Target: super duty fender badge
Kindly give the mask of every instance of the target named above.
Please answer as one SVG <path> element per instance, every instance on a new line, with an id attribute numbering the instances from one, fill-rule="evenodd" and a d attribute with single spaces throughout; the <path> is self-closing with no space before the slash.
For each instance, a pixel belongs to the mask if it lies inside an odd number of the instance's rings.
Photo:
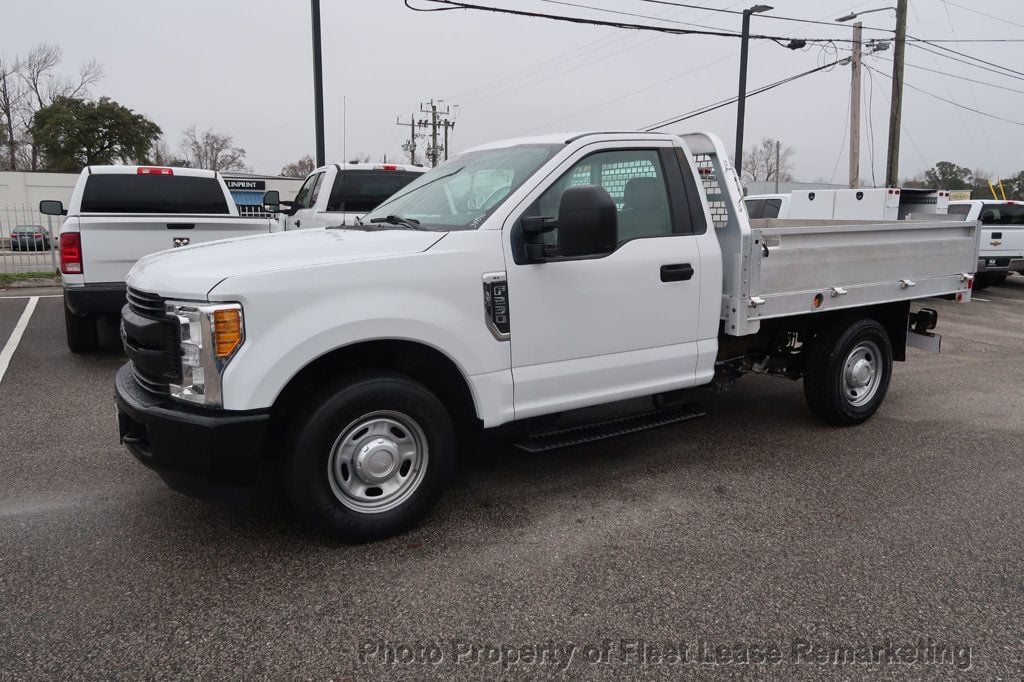
<path id="1" fill-rule="evenodd" d="M 492 272 L 482 274 L 485 321 L 489 330 L 498 341 L 507 341 L 510 337 L 510 327 L 509 304 L 507 278 L 505 272 Z"/>

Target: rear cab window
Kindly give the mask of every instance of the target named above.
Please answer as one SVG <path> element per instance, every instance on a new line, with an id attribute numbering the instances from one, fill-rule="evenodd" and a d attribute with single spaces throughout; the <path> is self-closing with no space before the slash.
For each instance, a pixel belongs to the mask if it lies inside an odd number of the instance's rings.
<path id="1" fill-rule="evenodd" d="M 167 214 L 213 214 L 226 215 L 230 213 L 226 197 L 217 178 L 176 175 L 114 174 L 94 173 L 87 178 L 82 197 L 81 213 L 144 213 Z"/>
<path id="2" fill-rule="evenodd" d="M 363 213 L 371 211 L 422 174 L 414 172 L 395 170 L 374 170 L 343 170 L 338 173 L 334 183 L 326 211 L 331 212 L 358 212 Z"/>

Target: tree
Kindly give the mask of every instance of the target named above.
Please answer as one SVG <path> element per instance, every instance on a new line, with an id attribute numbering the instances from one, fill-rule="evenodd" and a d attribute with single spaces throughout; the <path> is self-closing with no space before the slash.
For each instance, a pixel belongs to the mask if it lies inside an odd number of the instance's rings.
<path id="1" fill-rule="evenodd" d="M 34 148 L 41 151 L 49 170 L 78 170 L 87 165 L 110 164 L 116 162 L 129 163 L 144 159 L 161 132 L 159 125 L 106 97 L 94 102 L 68 97 L 59 97 L 51 104 L 38 110 L 33 117 L 30 129 Z"/>
<path id="2" fill-rule="evenodd" d="M 928 187 L 945 190 L 958 190 L 971 189 L 973 174 L 969 168 L 962 167 L 947 161 L 940 161 L 932 168 L 925 171 L 924 176 L 924 183 Z"/>
<path id="3" fill-rule="evenodd" d="M 793 181 L 792 168 L 793 158 L 796 152 L 794 148 L 783 143 L 779 143 L 778 160 L 776 160 L 776 150 L 777 140 L 766 137 L 757 145 L 744 151 L 742 174 L 744 183 L 774 181 L 777 176 L 780 181 Z"/>
<path id="4" fill-rule="evenodd" d="M 365 163 L 369 163 L 371 159 L 371 155 L 358 152 L 351 156 L 347 162 L 352 164 Z"/>
<path id="5" fill-rule="evenodd" d="M 0 56 L 0 149 L 0 168 L 18 169 L 23 168 L 39 169 L 41 162 L 40 151 L 32 140 L 30 129 L 36 112 L 52 104 L 60 97 L 87 98 L 91 87 L 103 77 L 102 67 L 94 60 L 84 63 L 75 78 L 68 78 L 56 72 L 63 59 L 61 48 L 54 45 L 40 44 L 25 55 L 13 57 Z"/>
<path id="6" fill-rule="evenodd" d="M 145 159 L 145 163 L 149 165 L 169 167 L 184 167 L 188 165 L 186 160 L 173 155 L 165 140 L 161 137 L 153 143 Z"/>
<path id="7" fill-rule="evenodd" d="M 311 156 L 307 154 L 296 161 L 286 165 L 280 170 L 280 175 L 287 177 L 304 178 L 310 174 L 315 168 L 315 163 Z"/>
<path id="8" fill-rule="evenodd" d="M 232 136 L 216 133 L 211 128 L 201 133 L 197 132 L 196 127 L 192 126 L 183 132 L 183 139 L 179 146 L 184 155 L 188 166 L 217 171 L 231 171 L 248 172 L 252 170 L 244 163 L 246 154 L 245 149 L 235 146 Z"/>

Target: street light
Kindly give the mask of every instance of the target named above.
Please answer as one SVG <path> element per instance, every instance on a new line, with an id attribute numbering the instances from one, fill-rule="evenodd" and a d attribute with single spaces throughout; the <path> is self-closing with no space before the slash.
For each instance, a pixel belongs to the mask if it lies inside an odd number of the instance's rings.
<path id="1" fill-rule="evenodd" d="M 748 53 L 748 48 L 750 28 L 750 18 L 752 14 L 770 11 L 775 8 L 765 5 L 756 5 L 747 9 L 743 10 L 739 83 L 737 121 L 735 164 L 737 175 L 741 177 L 742 165 L 743 141 Z"/>
<path id="2" fill-rule="evenodd" d="M 835 22 L 844 22 L 851 21 L 862 15 L 875 12 L 888 11 L 897 11 L 897 7 L 884 7 L 875 9 L 867 10 L 856 13 L 852 12 L 836 19 Z"/>

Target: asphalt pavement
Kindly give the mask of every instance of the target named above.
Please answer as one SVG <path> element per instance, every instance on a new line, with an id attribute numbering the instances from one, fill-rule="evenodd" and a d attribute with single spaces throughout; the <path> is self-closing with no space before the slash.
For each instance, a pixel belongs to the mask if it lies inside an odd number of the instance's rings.
<path id="1" fill-rule="evenodd" d="M 745 376 L 730 393 L 693 392 L 709 413 L 704 419 L 554 453 L 530 456 L 499 442 L 485 441 L 432 516 L 410 533 L 360 547 L 334 544 L 306 528 L 271 486 L 246 508 L 217 506 L 179 496 L 118 446 L 111 383 L 123 358 L 116 348 L 82 358 L 66 351 L 60 298 L 40 298 L 0 387 L 0 678 L 246 678 L 605 677 L 664 677 L 751 674 L 797 677 L 1020 677 L 1024 669 L 1024 465 L 1024 277 L 1014 277 L 970 305 L 934 300 L 944 344 L 940 356 L 912 350 L 908 363 L 898 363 L 887 400 L 874 418 L 860 428 L 834 429 L 817 422 L 806 409 L 799 382 Z M 29 298 L 0 299 L 0 348 L 4 347 Z M 45 293 L 11 289 L 0 296 Z"/>

